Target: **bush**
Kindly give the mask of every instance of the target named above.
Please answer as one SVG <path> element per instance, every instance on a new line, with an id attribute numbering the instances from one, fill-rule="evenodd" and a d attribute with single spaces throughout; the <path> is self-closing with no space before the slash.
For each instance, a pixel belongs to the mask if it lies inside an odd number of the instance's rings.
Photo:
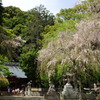
<path id="1" fill-rule="evenodd" d="M 2 74 L 0 72 L 0 87 L 4 87 L 8 85 L 9 85 L 9 83 L 8 79 L 4 78 Z"/>

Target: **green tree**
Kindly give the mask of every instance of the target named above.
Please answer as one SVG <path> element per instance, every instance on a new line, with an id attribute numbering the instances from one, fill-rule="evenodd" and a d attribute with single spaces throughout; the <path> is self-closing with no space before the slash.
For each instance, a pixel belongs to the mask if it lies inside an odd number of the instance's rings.
<path id="1" fill-rule="evenodd" d="M 22 49 L 22 52 L 20 62 L 20 66 L 25 72 L 28 78 L 33 81 L 34 86 L 36 86 L 37 83 L 37 86 L 40 85 L 40 75 L 37 75 L 38 71 L 37 70 L 37 62 L 38 64 L 37 57 L 38 53 L 37 53 L 40 48 L 41 48 L 42 44 L 41 40 L 44 38 L 42 37 L 41 33 L 44 32 L 44 27 L 47 25 L 53 25 L 54 23 L 54 17 L 53 15 L 49 13 L 50 12 L 45 9 L 43 5 L 39 5 L 41 6 L 32 9 L 27 12 L 28 16 L 25 29 L 24 28 L 22 36 L 26 41 L 26 42 Z M 34 76 L 33 74 L 34 72 Z"/>
<path id="2" fill-rule="evenodd" d="M 8 39 L 10 37 L 8 36 L 7 35 L 2 26 L 3 20 L 3 16 L 2 15 L 4 8 L 2 6 L 2 0 L 0 0 L 0 63 L 3 63 L 1 62 L 5 61 L 5 58 L 7 62 L 8 61 L 6 55 L 7 53 L 3 51 L 5 47 L 3 45 L 4 40 Z M 10 74 L 7 67 L 2 65 L 3 64 L 0 64 L 0 87 L 6 86 L 9 84 L 8 80 L 3 76 L 6 76 Z"/>
<path id="3" fill-rule="evenodd" d="M 2 15 L 3 9 L 2 4 L 2 0 L 0 0 L 0 26 L 2 23 Z"/>
<path id="4" fill-rule="evenodd" d="M 40 77 L 37 72 L 38 72 L 37 69 L 37 55 L 38 57 L 37 52 L 36 50 L 30 50 L 26 53 L 21 54 L 20 65 L 20 66 L 25 73 L 29 80 L 32 80 L 33 86 L 39 86 L 40 82 Z"/>
<path id="5" fill-rule="evenodd" d="M 0 47 L 3 49 L 0 49 L 1 51 L 5 53 L 6 57 L 7 55 L 8 57 L 11 61 L 18 61 L 19 59 L 20 54 L 21 52 L 21 48 L 23 40 L 20 38 L 20 40 L 16 39 L 21 36 L 18 36 L 24 33 L 23 32 L 23 31 L 26 27 L 25 23 L 27 22 L 27 17 L 28 17 L 26 12 L 22 11 L 18 8 L 17 7 L 9 6 L 10 7 L 5 7 L 3 13 L 3 20 L 4 18 L 2 25 L 2 27 L 0 27 L 2 33 L 1 36 L 1 43 Z"/>
<path id="6" fill-rule="evenodd" d="M 4 18 L 3 26 L 7 29 L 12 29 L 12 31 L 15 35 L 19 36 L 17 35 L 22 34 L 21 28 L 18 29 L 18 25 L 19 26 L 22 26 L 20 25 L 25 26 L 25 24 L 27 21 L 27 17 L 28 17 L 26 12 L 22 11 L 18 8 L 17 7 L 9 6 L 10 7 L 5 7 L 3 13 L 3 20 Z M 16 30 L 16 27 L 17 29 L 18 30 Z M 19 32 L 15 32 L 17 31 L 18 31 Z"/>
<path id="7" fill-rule="evenodd" d="M 31 48 L 31 44 L 33 44 L 32 47 L 33 49 L 33 47 L 37 49 L 38 48 L 40 48 L 42 44 L 41 45 L 41 41 L 43 38 L 41 35 L 41 34 L 44 30 L 44 27 L 47 25 L 53 25 L 54 23 L 54 18 L 53 20 L 54 16 L 53 15 L 49 13 L 50 12 L 45 9 L 43 5 L 39 5 L 41 6 L 32 9 L 28 11 L 29 16 L 28 19 L 29 21 L 26 25 L 27 28 L 26 28 L 24 32 L 26 34 L 23 34 L 24 40 L 25 38 L 27 42 L 26 42 L 26 48 L 28 48 L 30 48 L 28 47 L 27 46 L 28 45 L 30 45 L 30 47 Z"/>
<path id="8" fill-rule="evenodd" d="M 81 13 L 77 11 L 78 10 L 74 8 L 70 8 L 68 9 L 62 9 L 61 8 L 60 13 L 57 14 L 57 16 L 56 20 L 59 22 L 61 22 L 67 20 L 78 20 L 78 21 L 84 17 L 83 15 L 85 14 L 81 12 Z"/>

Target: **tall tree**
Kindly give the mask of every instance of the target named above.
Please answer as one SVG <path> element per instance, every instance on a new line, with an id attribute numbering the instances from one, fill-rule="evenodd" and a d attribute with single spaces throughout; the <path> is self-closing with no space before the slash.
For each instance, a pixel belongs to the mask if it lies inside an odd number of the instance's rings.
<path id="1" fill-rule="evenodd" d="M 32 85 L 35 87 L 40 85 L 40 77 L 38 73 L 37 72 L 37 59 L 36 59 L 38 55 L 37 54 L 37 50 L 30 50 L 26 53 L 21 54 L 20 65 L 21 69 L 22 68 L 29 80 L 32 80 Z"/>
<path id="2" fill-rule="evenodd" d="M 28 11 L 29 15 L 29 20 L 30 20 L 27 24 L 27 29 L 25 31 L 26 34 L 23 36 L 26 38 L 27 42 L 27 44 L 32 43 L 34 44 L 34 48 L 39 48 L 41 46 L 41 42 L 42 38 L 41 34 L 44 30 L 44 27 L 47 25 L 53 25 L 54 23 L 54 17 L 51 13 L 50 14 L 48 10 L 45 9 L 43 5 L 39 5 L 41 6 L 32 9 Z"/>
<path id="3" fill-rule="evenodd" d="M 2 15 L 3 9 L 2 4 L 2 0 L 0 0 L 0 26 L 2 23 Z"/>
<path id="4" fill-rule="evenodd" d="M 54 23 L 54 17 L 53 15 L 49 13 L 50 12 L 45 9 L 43 5 L 39 5 L 41 6 L 32 9 L 27 12 L 28 16 L 26 24 L 26 27 L 24 31 L 23 32 L 22 36 L 26 41 L 25 45 L 23 46 L 22 51 L 20 62 L 20 67 L 26 72 L 27 78 L 28 76 L 30 80 L 33 80 L 33 84 L 38 86 L 40 84 L 39 80 L 40 82 L 40 76 L 37 75 L 37 62 L 38 64 L 37 60 L 38 50 L 42 47 L 42 43 L 41 41 L 43 38 L 41 34 L 42 33 L 44 32 L 44 29 L 46 25 L 53 25 Z M 34 75 L 32 74 L 33 72 L 34 74 Z"/>

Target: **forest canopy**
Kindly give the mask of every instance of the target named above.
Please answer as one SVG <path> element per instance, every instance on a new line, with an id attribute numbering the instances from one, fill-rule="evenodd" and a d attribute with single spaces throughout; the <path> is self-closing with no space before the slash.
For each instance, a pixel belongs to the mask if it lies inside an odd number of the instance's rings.
<path id="1" fill-rule="evenodd" d="M 7 62 L 19 62 L 20 66 L 25 73 L 29 80 L 32 80 L 33 84 L 38 87 L 39 86 L 48 87 L 49 82 L 53 82 L 56 87 L 60 87 L 62 85 L 64 76 L 67 72 L 73 74 L 73 78 L 75 79 L 70 81 L 74 83 L 77 85 L 81 85 L 82 87 L 86 86 L 90 86 L 90 84 L 96 83 L 100 82 L 100 30 L 99 32 L 100 26 L 100 22 L 99 24 L 100 18 L 100 4 L 99 0 L 86 0 L 76 5 L 72 8 L 66 9 L 61 9 L 59 13 L 55 16 L 42 5 L 36 7 L 28 11 L 22 11 L 20 8 L 12 6 L 7 7 L 3 7 L 1 1 L 0 6 L 0 63 Z"/>

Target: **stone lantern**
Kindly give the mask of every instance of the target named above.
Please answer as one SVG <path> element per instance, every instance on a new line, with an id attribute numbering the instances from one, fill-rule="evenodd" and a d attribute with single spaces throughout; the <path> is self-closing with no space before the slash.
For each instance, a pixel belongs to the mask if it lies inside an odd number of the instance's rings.
<path id="1" fill-rule="evenodd" d="M 76 91 L 74 91 L 73 87 L 70 83 L 72 78 L 74 74 L 67 72 L 64 77 L 65 79 L 64 80 L 66 83 L 64 86 L 63 90 L 61 96 L 62 94 L 62 98 L 63 100 L 70 99 L 74 99 L 78 98 L 79 95 L 78 94 Z"/>
<path id="2" fill-rule="evenodd" d="M 28 96 L 31 96 L 31 82 L 28 82 L 27 85 L 27 89 L 28 91 L 27 92 Z"/>

